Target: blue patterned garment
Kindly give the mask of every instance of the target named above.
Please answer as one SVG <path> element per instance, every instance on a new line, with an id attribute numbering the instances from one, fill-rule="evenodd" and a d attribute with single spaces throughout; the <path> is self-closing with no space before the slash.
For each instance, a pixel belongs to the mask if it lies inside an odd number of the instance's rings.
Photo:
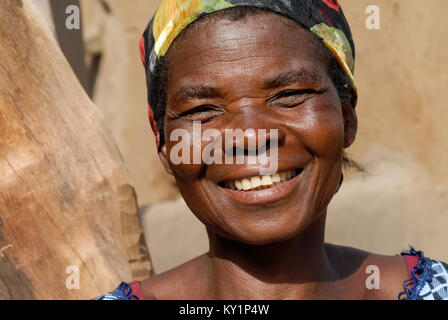
<path id="1" fill-rule="evenodd" d="M 134 295 L 131 294 L 131 288 L 129 284 L 125 282 L 122 282 L 115 290 L 107 294 L 94 298 L 93 300 L 139 300 L 138 296 Z"/>
<path id="2" fill-rule="evenodd" d="M 448 264 L 425 257 L 422 251 L 417 251 L 411 247 L 409 251 L 402 251 L 401 256 L 415 257 L 415 264 L 409 265 L 410 273 L 410 279 L 403 282 L 404 291 L 398 294 L 398 300 L 448 300 Z M 92 300 L 139 300 L 139 296 L 132 294 L 132 288 L 128 283 L 122 282 L 115 290 L 107 294 L 98 297 Z M 140 284 L 133 282 L 139 288 Z M 408 264 L 411 259 L 406 259 Z"/>
<path id="3" fill-rule="evenodd" d="M 411 268 L 410 273 L 411 278 L 403 283 L 404 291 L 398 295 L 398 299 L 413 300 L 448 300 L 448 264 L 425 257 L 422 251 L 416 251 L 413 247 L 408 251 L 402 252 L 402 255 L 408 255 L 418 257 L 418 264 Z"/>

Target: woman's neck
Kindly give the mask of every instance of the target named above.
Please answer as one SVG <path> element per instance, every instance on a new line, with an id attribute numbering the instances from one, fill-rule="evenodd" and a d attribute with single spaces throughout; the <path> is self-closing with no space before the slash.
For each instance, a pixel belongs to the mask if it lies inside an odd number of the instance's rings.
<path id="1" fill-rule="evenodd" d="M 336 287 L 330 284 L 337 276 L 329 260 L 324 242 L 325 214 L 323 214 L 297 237 L 287 241 L 266 245 L 247 245 L 223 238 L 209 231 L 210 250 L 206 257 L 208 261 L 207 274 L 210 286 L 207 291 L 214 293 L 216 299 L 298 299 L 325 298 L 321 294 L 337 296 Z"/>

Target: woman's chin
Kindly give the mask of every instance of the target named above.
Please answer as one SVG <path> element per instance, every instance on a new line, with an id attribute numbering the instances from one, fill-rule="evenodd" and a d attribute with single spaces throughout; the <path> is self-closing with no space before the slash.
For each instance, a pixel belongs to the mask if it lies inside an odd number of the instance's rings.
<path id="1" fill-rule="evenodd" d="M 235 241 L 249 245 L 267 245 L 291 240 L 298 236 L 304 228 L 300 224 L 296 225 L 290 223 L 286 224 L 280 223 L 273 223 L 266 225 L 253 225 L 255 226 L 247 225 L 245 226 L 244 230 L 238 229 L 228 232 L 225 237 Z"/>

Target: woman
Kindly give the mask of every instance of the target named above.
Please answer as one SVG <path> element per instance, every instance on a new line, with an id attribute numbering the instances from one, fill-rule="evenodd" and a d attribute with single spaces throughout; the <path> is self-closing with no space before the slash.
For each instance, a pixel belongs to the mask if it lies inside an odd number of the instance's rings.
<path id="1" fill-rule="evenodd" d="M 275 1 L 251 0 L 165 0 L 150 23 L 141 42 L 142 57 L 146 68 L 150 122 L 156 137 L 160 159 L 168 172 L 173 175 L 188 206 L 206 227 L 210 246 L 209 252 L 174 269 L 141 282 L 123 283 L 113 292 L 98 299 L 397 299 L 447 299 L 448 265 L 427 258 L 413 249 L 396 256 L 385 256 L 324 243 L 324 235 L 327 206 L 342 182 L 342 166 L 347 160 L 343 151 L 354 142 L 357 130 L 356 104 L 357 90 L 353 75 L 355 50 L 349 27 L 337 0 Z M 199 148 L 201 155 L 210 145 L 217 146 L 213 139 L 194 139 L 194 126 L 199 122 L 202 131 L 212 129 L 221 134 L 232 129 L 247 130 L 242 139 L 233 137 L 218 145 L 223 157 L 234 159 L 237 149 L 248 159 L 255 154 L 250 141 L 257 141 L 255 153 L 276 154 L 275 171 L 261 174 L 267 164 L 232 161 L 177 161 L 179 140 L 173 138 L 173 133 L 182 130 L 191 136 L 186 149 L 180 149 L 184 160 L 193 158 L 195 148 Z M 372 267 L 380 272 L 379 287 L 365 284 Z M 264 130 L 271 132 L 264 137 L 254 133 Z"/>

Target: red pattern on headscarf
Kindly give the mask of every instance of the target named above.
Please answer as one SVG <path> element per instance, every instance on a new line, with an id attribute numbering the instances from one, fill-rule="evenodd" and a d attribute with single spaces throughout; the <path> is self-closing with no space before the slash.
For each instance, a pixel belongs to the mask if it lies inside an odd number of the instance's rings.
<path id="1" fill-rule="evenodd" d="M 148 115 L 150 124 L 155 136 L 157 148 L 159 148 L 160 140 L 160 134 L 158 130 L 156 120 L 155 122 L 153 110 L 149 104 L 148 102 Z M 145 60 L 145 41 L 144 37 L 142 37 L 139 42 L 140 55 L 144 66 L 146 65 Z"/>
<path id="2" fill-rule="evenodd" d="M 337 0 L 322 0 L 322 2 L 323 2 L 329 7 L 339 12 L 339 5 Z"/>
<path id="3" fill-rule="evenodd" d="M 141 59 L 143 63 L 144 66 L 146 66 L 145 61 L 145 41 L 144 37 L 141 37 L 140 41 L 139 42 L 139 46 Z"/>
<path id="4" fill-rule="evenodd" d="M 155 135 L 156 140 L 156 144 L 157 148 L 159 148 L 160 140 L 160 134 L 157 127 L 157 124 L 154 118 L 154 114 L 152 109 L 150 105 L 148 103 L 148 115 L 151 127 Z"/>

